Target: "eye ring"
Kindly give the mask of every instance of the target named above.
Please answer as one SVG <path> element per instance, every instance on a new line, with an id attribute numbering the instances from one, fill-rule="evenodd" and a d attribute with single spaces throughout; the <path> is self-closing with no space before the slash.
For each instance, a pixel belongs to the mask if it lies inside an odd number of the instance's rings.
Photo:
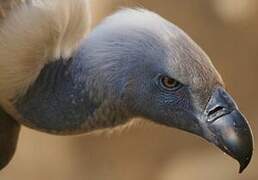
<path id="1" fill-rule="evenodd" d="M 169 90 L 169 91 L 178 89 L 180 87 L 180 83 L 176 80 L 172 78 L 171 78 L 168 76 L 160 76 L 159 80 L 161 85 L 164 89 Z"/>

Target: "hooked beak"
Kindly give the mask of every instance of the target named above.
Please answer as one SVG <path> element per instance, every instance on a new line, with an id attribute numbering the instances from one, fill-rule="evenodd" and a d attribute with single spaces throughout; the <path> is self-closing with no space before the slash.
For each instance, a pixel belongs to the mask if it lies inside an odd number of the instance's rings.
<path id="1" fill-rule="evenodd" d="M 246 168 L 250 161 L 252 156 L 253 148 L 253 144 L 252 133 L 247 121 L 245 117 L 242 115 L 232 97 L 222 88 L 217 88 L 213 93 L 205 109 L 205 111 L 201 118 L 200 117 L 202 131 L 199 135 L 203 137 L 217 146 L 223 151 L 238 161 L 240 165 L 239 174 Z"/>

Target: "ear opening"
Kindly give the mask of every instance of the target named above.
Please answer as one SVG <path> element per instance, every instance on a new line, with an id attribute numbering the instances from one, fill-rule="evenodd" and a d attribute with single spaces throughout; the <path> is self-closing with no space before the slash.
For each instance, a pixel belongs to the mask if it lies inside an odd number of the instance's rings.
<path id="1" fill-rule="evenodd" d="M 20 130 L 20 124 L 19 124 L 9 115 L 3 111 L 1 107 L 0 108 L 0 170 L 7 166 L 9 162 L 10 162 L 15 152 L 17 144 L 19 134 Z"/>

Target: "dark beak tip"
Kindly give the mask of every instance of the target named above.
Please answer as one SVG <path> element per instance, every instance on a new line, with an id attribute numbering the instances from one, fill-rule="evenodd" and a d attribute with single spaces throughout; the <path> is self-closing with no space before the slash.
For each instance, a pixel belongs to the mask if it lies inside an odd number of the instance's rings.
<path id="1" fill-rule="evenodd" d="M 246 159 L 240 160 L 238 160 L 240 166 L 239 171 L 239 173 L 242 173 L 246 168 L 249 164 L 251 160 L 252 156 L 252 153 L 250 156 L 245 158 Z"/>
<path id="2" fill-rule="evenodd" d="M 227 154 L 237 161 L 239 164 L 239 169 L 238 173 L 241 174 L 247 167 L 249 165 L 252 158 L 252 151 L 248 153 L 244 156 L 237 156 L 237 154 L 232 154 L 232 152 L 229 152 L 228 149 L 226 151 L 225 149 L 220 147 L 221 150 L 226 154 Z"/>
<path id="3" fill-rule="evenodd" d="M 244 157 L 245 158 L 240 158 L 236 160 L 238 161 L 240 166 L 239 171 L 239 173 L 242 173 L 250 163 L 251 159 L 252 159 L 253 149 L 250 149 L 252 150 L 248 153 L 249 154 Z"/>
<path id="4" fill-rule="evenodd" d="M 210 129 L 214 134 L 215 135 L 217 140 L 215 144 L 223 151 L 230 156 L 238 161 L 240 166 L 239 171 L 239 173 L 242 173 L 246 168 L 249 164 L 251 160 L 253 152 L 253 137 L 251 129 L 246 119 L 238 110 L 235 110 L 230 113 L 223 116 L 222 116 L 215 121 L 210 124 Z"/>
<path id="5" fill-rule="evenodd" d="M 249 160 L 245 162 L 241 162 L 239 161 L 240 166 L 239 170 L 239 174 L 241 174 L 248 165 L 251 159 L 249 159 Z"/>
<path id="6" fill-rule="evenodd" d="M 239 163 L 240 167 L 239 169 L 239 173 L 242 173 L 250 163 L 251 159 L 252 159 L 253 151 L 253 147 L 254 143 L 253 140 L 253 136 L 252 131 L 249 125 L 247 120 L 246 120 L 244 116 L 241 116 L 244 118 L 245 122 L 245 124 L 243 130 L 242 130 L 243 132 L 240 131 L 240 134 L 242 134 L 242 141 L 245 142 L 241 145 L 242 147 L 241 151 L 240 155 L 241 154 L 237 159 Z M 242 115 L 241 112 L 240 115 Z"/>

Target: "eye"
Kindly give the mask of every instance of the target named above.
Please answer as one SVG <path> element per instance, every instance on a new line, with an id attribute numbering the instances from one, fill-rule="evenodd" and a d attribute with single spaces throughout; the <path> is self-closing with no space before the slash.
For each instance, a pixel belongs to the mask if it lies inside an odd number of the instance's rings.
<path id="1" fill-rule="evenodd" d="M 160 78 L 160 82 L 162 87 L 167 90 L 173 90 L 177 89 L 180 85 L 180 83 L 174 79 L 167 76 L 161 76 Z"/>

